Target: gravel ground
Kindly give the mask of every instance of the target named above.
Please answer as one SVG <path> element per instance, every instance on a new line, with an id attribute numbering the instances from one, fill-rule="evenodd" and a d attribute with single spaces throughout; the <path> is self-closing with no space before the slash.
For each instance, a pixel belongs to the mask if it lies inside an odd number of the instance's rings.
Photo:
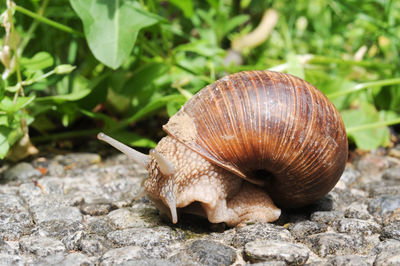
<path id="1" fill-rule="evenodd" d="M 152 203 L 145 197 L 140 197 L 142 180 L 146 177 L 146 172 L 122 155 L 112 156 L 103 160 L 97 154 L 77 153 L 36 159 L 30 162 L 22 162 L 13 166 L 3 165 L 0 170 L 0 265 L 247 265 L 400 265 L 400 146 L 387 150 L 381 150 L 358 157 L 349 164 L 335 189 L 322 199 L 311 206 L 294 211 L 284 210 L 280 219 L 274 224 L 249 224 L 235 228 L 226 228 L 222 225 L 212 225 L 205 221 L 192 216 L 186 216 L 175 226 L 161 219 Z"/>

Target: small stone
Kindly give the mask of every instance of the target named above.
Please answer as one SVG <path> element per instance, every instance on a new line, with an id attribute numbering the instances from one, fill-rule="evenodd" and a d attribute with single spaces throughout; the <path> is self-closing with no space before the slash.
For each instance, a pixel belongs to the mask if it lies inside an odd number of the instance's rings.
<path id="1" fill-rule="evenodd" d="M 257 223 L 255 224 L 247 225 L 243 227 L 234 229 L 236 230 L 236 232 L 231 240 L 231 244 L 235 247 L 243 247 L 247 243 L 256 240 L 273 240 L 292 241 L 293 239 L 289 231 L 283 227 L 268 223 Z"/>
<path id="2" fill-rule="evenodd" d="M 128 264 L 130 266 L 176 266 L 176 264 L 170 262 L 170 261 L 162 259 L 136 259 L 134 260 L 130 260 Z"/>
<path id="3" fill-rule="evenodd" d="M 88 204 L 84 203 L 86 204 L 82 204 L 80 208 L 83 214 L 87 214 L 92 216 L 96 216 L 105 215 L 109 213 L 113 208 L 112 204 L 108 203 L 94 203 Z"/>
<path id="4" fill-rule="evenodd" d="M 30 164 L 25 162 L 20 162 L 22 163 L 19 163 L 7 170 L 3 173 L 4 180 L 7 182 L 12 181 L 24 181 L 29 180 L 34 178 L 38 178 L 42 175 L 41 172 L 36 169 Z"/>
<path id="5" fill-rule="evenodd" d="M 340 180 L 339 181 L 344 183 L 346 187 L 347 186 L 350 186 L 356 182 L 360 176 L 361 175 L 359 171 L 356 170 L 352 167 L 346 167 L 345 170 L 340 178 Z"/>
<path id="6" fill-rule="evenodd" d="M 149 225 L 141 216 L 138 212 L 134 212 L 129 208 L 122 208 L 113 211 L 108 214 L 108 216 L 111 222 L 116 228 L 120 229 L 124 229 L 132 227 L 142 227 L 149 226 Z"/>
<path id="7" fill-rule="evenodd" d="M 290 265 L 300 265 L 305 264 L 309 257 L 309 249 L 305 246 L 301 244 L 294 244 L 283 241 L 271 240 L 257 240 L 248 243 L 245 245 L 245 249 L 244 251 L 246 259 L 252 262 L 258 262 L 271 260 L 282 261 Z"/>
<path id="8" fill-rule="evenodd" d="M 136 259 L 141 259 L 142 257 L 143 248 L 136 246 L 128 246 L 120 248 L 112 249 L 103 254 L 99 260 L 101 266 L 116 265 L 125 265 Z"/>
<path id="9" fill-rule="evenodd" d="M 358 161 L 357 166 L 358 170 L 369 175 L 377 175 L 382 171 L 388 168 L 389 167 L 389 163 L 384 157 L 372 154 L 368 154 L 364 156 Z"/>
<path id="10" fill-rule="evenodd" d="M 82 215 L 77 207 L 59 207 L 58 208 L 54 208 L 44 209 L 36 208 L 33 212 L 33 216 L 36 223 L 38 224 L 50 221 L 56 221 L 54 220 L 60 221 L 81 222 L 82 220 Z"/>
<path id="11" fill-rule="evenodd" d="M 336 220 L 340 219 L 344 217 L 344 212 L 340 211 L 318 211 L 313 213 L 312 213 L 310 217 L 310 220 L 318 223 L 323 223 L 329 225 L 333 223 Z"/>
<path id="12" fill-rule="evenodd" d="M 228 246 L 223 245 L 217 242 L 208 240 L 195 240 L 188 245 L 184 250 L 171 258 L 170 257 L 170 261 L 176 264 L 181 265 L 231 265 L 236 259 L 236 253 L 234 249 Z"/>
<path id="13" fill-rule="evenodd" d="M 382 184 L 378 185 L 380 186 L 375 186 L 370 188 L 369 196 L 373 198 L 383 195 L 400 195 L 400 186 L 390 185 L 385 186 Z"/>
<path id="14" fill-rule="evenodd" d="M 110 220 L 107 216 L 97 216 L 91 217 L 93 216 L 87 216 L 86 218 L 85 216 L 86 227 L 89 233 L 91 233 L 101 235 L 105 235 L 111 231 L 113 230 Z"/>
<path id="15" fill-rule="evenodd" d="M 400 246 L 400 241 L 394 240 L 387 240 L 383 242 L 377 247 L 377 255 L 374 262 L 374 266 L 395 265 L 400 265 L 400 252 L 399 254 Z"/>
<path id="16" fill-rule="evenodd" d="M 17 240 L 22 235 L 28 233 L 33 225 L 30 214 L 24 207 L 20 198 L 14 195 L 8 195 L 0 194 L 0 239 L 9 240 Z"/>
<path id="17" fill-rule="evenodd" d="M 12 255 L 0 253 L 0 265 L 24 265 L 24 263 L 21 257 L 16 255 Z"/>
<path id="18" fill-rule="evenodd" d="M 288 264 L 283 261 L 270 260 L 270 261 L 259 262 L 257 263 L 246 264 L 246 265 L 257 266 L 287 266 Z M 310 266 L 309 262 L 307 265 Z"/>
<path id="19" fill-rule="evenodd" d="M 3 254 L 14 255 L 18 254 L 18 250 L 17 250 L 13 248 L 5 241 L 1 239 L 0 240 L 0 254 Z"/>
<path id="20" fill-rule="evenodd" d="M 129 245 L 136 246 L 145 247 L 149 257 L 156 258 L 164 258 L 170 250 L 172 248 L 171 243 L 175 242 L 178 240 L 183 240 L 185 236 L 183 232 L 173 231 L 170 227 L 164 226 L 158 226 L 160 227 L 146 228 L 131 228 L 120 230 L 114 231 L 107 234 L 107 238 L 115 243 L 115 244 L 125 246 Z"/>
<path id="21" fill-rule="evenodd" d="M 53 254 L 46 257 L 42 257 L 35 260 L 30 263 L 28 263 L 28 265 L 41 266 L 55 265 L 60 266 L 81 265 L 88 266 L 93 266 L 95 265 L 94 261 L 96 260 L 78 252 L 74 252 L 67 255 L 60 253 Z"/>
<path id="22" fill-rule="evenodd" d="M 169 227 L 165 226 L 159 226 L 161 227 L 147 228 L 131 228 L 122 230 L 118 230 L 111 232 L 107 234 L 107 238 L 120 245 L 136 245 L 146 247 L 146 246 L 157 245 L 161 243 L 166 243 L 170 242 L 174 240 L 178 240 L 183 239 L 184 235 L 173 230 Z"/>
<path id="23" fill-rule="evenodd" d="M 344 212 L 344 216 L 347 218 L 352 218 L 365 220 L 369 220 L 373 218 L 373 217 L 368 211 L 368 206 L 365 204 L 363 204 L 358 202 L 354 202 L 348 206 L 345 210 Z"/>
<path id="24" fill-rule="evenodd" d="M 400 240 L 400 222 L 396 222 L 388 225 L 383 228 L 381 238 L 384 239 L 391 239 Z"/>
<path id="25" fill-rule="evenodd" d="M 383 225 L 387 225 L 394 222 L 400 222 L 400 208 L 397 209 L 393 211 L 383 214 L 382 219 Z"/>
<path id="26" fill-rule="evenodd" d="M 86 167 L 90 165 L 99 163 L 101 162 L 101 158 L 98 154 L 90 153 L 70 153 L 72 154 L 62 155 L 56 156 L 55 160 L 61 164 L 62 165 L 70 167 L 68 168 L 77 167 Z"/>
<path id="27" fill-rule="evenodd" d="M 383 179 L 386 180 L 391 180 L 400 181 L 400 167 L 393 167 L 395 168 L 390 168 L 386 170 L 385 171 L 382 176 Z"/>
<path id="28" fill-rule="evenodd" d="M 83 238 L 79 243 L 79 250 L 81 250 L 87 254 L 94 255 L 100 255 L 109 250 L 112 245 L 108 240 L 101 236 L 92 235 L 88 235 Z"/>
<path id="29" fill-rule="evenodd" d="M 305 239 L 305 243 L 316 253 L 321 257 L 325 257 L 328 255 L 350 255 L 354 253 L 357 253 L 362 251 L 364 247 L 364 238 L 360 235 L 347 234 L 330 232 L 326 232 L 309 236 Z"/>
<path id="30" fill-rule="evenodd" d="M 47 208 L 39 206 L 33 210 L 33 217 L 35 221 L 38 226 L 38 229 L 41 233 L 40 234 L 49 236 L 62 237 L 83 229 L 82 216 L 78 208 L 74 207 L 69 207 Z"/>
<path id="31" fill-rule="evenodd" d="M 349 265 L 354 266 L 366 266 L 371 265 L 371 264 L 367 262 L 364 258 L 358 255 L 345 255 L 341 256 L 336 256 L 329 259 L 325 265 L 328 266 L 328 265 L 337 266 L 345 266 Z"/>
<path id="32" fill-rule="evenodd" d="M 325 232 L 327 229 L 327 225 L 323 223 L 318 223 L 311 221 L 305 220 L 307 221 L 303 221 L 290 225 L 288 229 L 291 233 L 296 239 L 300 240 L 307 236 L 314 234 Z"/>
<path id="33" fill-rule="evenodd" d="M 372 221 L 369 221 L 351 218 L 343 218 L 345 219 L 338 220 L 336 223 L 336 230 L 341 233 L 360 233 L 366 235 L 371 235 L 380 231 L 380 226 L 376 223 Z"/>
<path id="34" fill-rule="evenodd" d="M 396 158 L 400 159 L 400 146 L 398 145 L 397 145 L 393 148 L 392 148 L 388 151 L 388 155 Z"/>
<path id="35" fill-rule="evenodd" d="M 96 265 L 93 259 L 84 254 L 83 254 L 79 252 L 74 252 L 65 256 L 62 261 L 61 261 L 56 265 L 63 266 L 77 265 L 88 266 Z"/>
<path id="36" fill-rule="evenodd" d="M 65 247 L 61 241 L 51 238 L 40 236 L 25 236 L 21 238 L 19 242 L 21 250 L 26 253 L 29 253 L 43 257 L 46 256 L 57 253 L 64 252 L 65 252 Z"/>
<path id="37" fill-rule="evenodd" d="M 375 198 L 371 200 L 368 207 L 368 211 L 377 218 L 379 218 L 384 214 L 388 212 L 390 212 L 400 208 L 400 196 L 390 195 L 383 195 Z"/>
<path id="38" fill-rule="evenodd" d="M 78 250 L 81 241 L 86 234 L 84 231 L 78 231 L 76 232 L 68 235 L 61 239 L 62 242 L 65 246 L 68 251 L 74 250 Z"/>

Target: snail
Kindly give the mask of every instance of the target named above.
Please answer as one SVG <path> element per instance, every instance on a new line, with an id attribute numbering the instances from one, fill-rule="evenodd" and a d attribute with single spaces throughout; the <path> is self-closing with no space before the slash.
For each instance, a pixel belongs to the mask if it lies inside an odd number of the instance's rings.
<path id="1" fill-rule="evenodd" d="M 185 212 L 205 217 L 212 223 L 226 223 L 229 227 L 250 221 L 269 222 L 277 221 L 281 213 L 280 208 L 294 208 L 307 205 L 321 198 L 334 187 L 344 170 L 347 159 L 348 146 L 345 128 L 339 113 L 325 95 L 306 81 L 288 74 L 268 71 L 244 71 L 225 77 L 205 87 L 191 98 L 162 128 L 167 134 L 148 155 L 140 153 L 102 133 L 97 136 L 125 153 L 148 170 L 149 176 L 144 182 L 144 189 L 161 213 L 167 216 L 173 223 L 177 223 L 179 214 Z"/>

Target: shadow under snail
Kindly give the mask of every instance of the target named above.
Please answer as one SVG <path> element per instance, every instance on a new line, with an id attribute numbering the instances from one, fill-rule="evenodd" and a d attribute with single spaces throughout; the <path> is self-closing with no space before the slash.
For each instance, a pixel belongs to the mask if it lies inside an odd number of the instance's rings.
<path id="1" fill-rule="evenodd" d="M 235 226 L 248 221 L 271 222 L 279 218 L 281 211 L 277 206 L 284 208 L 292 208 L 304 206 L 324 196 L 334 187 L 344 170 L 347 158 L 348 148 L 347 138 L 344 125 L 338 112 L 332 103 L 317 89 L 302 79 L 286 74 L 268 71 L 246 71 L 227 76 L 205 87 L 191 98 L 163 127 L 167 134 L 148 155 L 142 154 L 100 132 L 98 138 L 107 142 L 123 152 L 146 168 L 150 174 L 144 183 L 144 189 L 161 213 L 168 216 L 173 223 L 177 223 L 179 212 L 187 212 L 206 217 L 212 223 L 224 222 L 229 226 Z"/>

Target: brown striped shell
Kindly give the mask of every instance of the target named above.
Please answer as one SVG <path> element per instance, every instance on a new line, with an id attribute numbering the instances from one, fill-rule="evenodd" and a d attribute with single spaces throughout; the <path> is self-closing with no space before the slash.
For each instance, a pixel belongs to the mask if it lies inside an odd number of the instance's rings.
<path id="1" fill-rule="evenodd" d="M 220 166 L 251 182 L 262 185 L 277 205 L 284 207 L 296 207 L 305 205 L 322 197 L 334 187 L 343 172 L 347 158 L 348 144 L 344 125 L 338 112 L 332 103 L 317 89 L 302 79 L 286 74 L 268 71 L 247 71 L 225 77 L 206 87 L 189 100 L 181 109 L 163 128 L 168 134 L 202 156 L 207 160 Z"/>

